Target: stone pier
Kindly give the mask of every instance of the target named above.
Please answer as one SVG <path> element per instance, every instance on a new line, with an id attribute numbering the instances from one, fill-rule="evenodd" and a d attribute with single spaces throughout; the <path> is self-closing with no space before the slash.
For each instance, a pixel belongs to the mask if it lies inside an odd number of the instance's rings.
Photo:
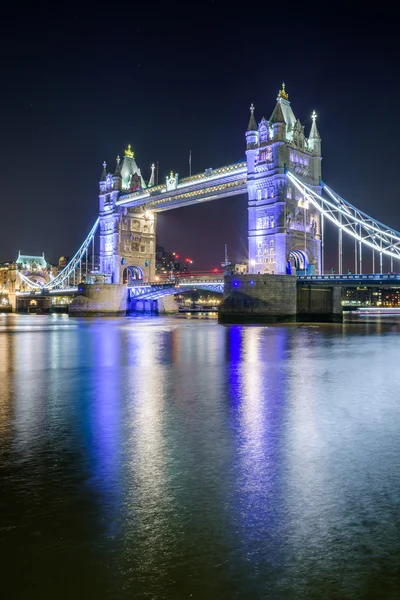
<path id="1" fill-rule="evenodd" d="M 341 303 L 342 293 L 342 288 L 339 286 L 330 286 L 302 285 L 297 287 L 297 321 L 302 322 L 343 322 L 343 308 Z"/>
<path id="2" fill-rule="evenodd" d="M 127 298 L 128 290 L 126 285 L 122 284 L 81 284 L 77 295 L 72 302 L 69 309 L 69 315 L 82 317 L 95 316 L 125 316 L 127 309 Z"/>
<path id="3" fill-rule="evenodd" d="M 224 295 L 219 312 L 219 322 L 224 323 L 235 323 L 292 322 L 343 322 L 343 313 L 341 301 L 342 291 L 341 287 L 308 285 L 298 285 L 295 275 L 257 275 L 247 274 L 224 277 Z"/>
<path id="4" fill-rule="evenodd" d="M 259 275 L 247 274 L 238 276 L 228 276 L 224 278 L 224 295 L 219 311 L 219 319 L 220 323 L 277 322 L 296 322 L 296 277 L 291 275 Z"/>

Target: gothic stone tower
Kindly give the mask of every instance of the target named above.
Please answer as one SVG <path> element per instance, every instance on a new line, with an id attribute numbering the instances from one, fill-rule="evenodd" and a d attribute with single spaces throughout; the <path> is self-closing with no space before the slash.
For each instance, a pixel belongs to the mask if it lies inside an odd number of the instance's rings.
<path id="1" fill-rule="evenodd" d="M 319 274 L 321 270 L 321 227 L 319 214 L 289 182 L 285 174 L 285 166 L 305 183 L 313 187 L 318 193 L 321 174 L 321 140 L 315 123 L 316 115 L 312 115 L 312 127 L 308 140 L 304 134 L 304 128 L 293 112 L 283 83 L 278 95 L 276 105 L 269 120 L 263 117 L 258 125 L 255 119 L 253 104 L 246 134 L 247 152 L 248 190 L 249 244 L 249 270 L 253 273 L 284 274 L 297 271 Z"/>
<path id="2" fill-rule="evenodd" d="M 147 186 L 136 163 L 133 152 L 129 145 L 121 166 L 119 156 L 114 174 L 107 173 L 105 162 L 103 166 L 103 171 L 100 183 L 99 205 L 100 225 L 100 271 L 113 283 L 122 283 L 134 279 L 153 280 L 155 271 L 156 241 L 156 214 L 141 207 L 137 208 L 128 208 L 118 205 L 117 201 L 125 194 L 139 191 L 154 184 L 154 168 L 152 168 L 152 176 Z"/>

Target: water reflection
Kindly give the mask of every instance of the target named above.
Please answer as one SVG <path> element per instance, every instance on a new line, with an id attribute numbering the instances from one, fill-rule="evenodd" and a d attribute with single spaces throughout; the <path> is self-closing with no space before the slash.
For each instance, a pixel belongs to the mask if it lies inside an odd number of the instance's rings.
<path id="1" fill-rule="evenodd" d="M 4 441 L 0 448 L 0 456 L 5 450 L 9 442 L 12 438 L 12 433 L 10 425 L 12 421 L 13 403 L 13 391 L 12 380 L 10 376 L 15 361 L 14 350 L 14 338 L 11 336 L 6 336 L 0 332 L 0 438 Z M 0 324 L 5 323 L 6 319 L 0 314 Z"/>
<path id="2" fill-rule="evenodd" d="M 159 319 L 68 320 L 43 317 L 7 318 L 0 334 L 0 449 L 5 492 L 2 497 L 6 525 L 0 529 L 0 544 L 8 549 L 3 569 L 14 587 L 6 597 L 60 598 L 93 594 L 98 598 L 195 597 L 227 598 L 242 597 L 358 598 L 379 596 L 381 589 L 397 598 L 399 583 L 395 551 L 400 535 L 397 516 L 400 496 L 399 470 L 400 374 L 397 368 L 398 330 L 386 325 L 231 327 L 212 322 Z"/>

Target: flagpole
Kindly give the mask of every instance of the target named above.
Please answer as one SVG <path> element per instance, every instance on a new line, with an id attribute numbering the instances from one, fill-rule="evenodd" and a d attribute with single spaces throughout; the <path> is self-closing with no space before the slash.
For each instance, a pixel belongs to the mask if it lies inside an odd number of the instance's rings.
<path id="1" fill-rule="evenodd" d="M 191 149 L 189 152 L 189 178 L 191 175 Z"/>

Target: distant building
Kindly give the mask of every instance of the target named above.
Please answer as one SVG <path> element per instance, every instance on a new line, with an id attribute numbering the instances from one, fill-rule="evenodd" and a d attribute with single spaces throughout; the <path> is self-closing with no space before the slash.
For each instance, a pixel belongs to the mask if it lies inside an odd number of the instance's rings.
<path id="1" fill-rule="evenodd" d="M 156 246 L 156 275 L 168 275 L 182 272 L 187 271 L 186 264 L 183 268 L 181 262 L 179 259 L 179 255 L 175 252 L 166 252 L 163 246 Z"/>
<path id="2" fill-rule="evenodd" d="M 46 260 L 44 256 L 24 255 L 19 252 L 18 257 L 13 261 L 0 263 L 0 302 L 3 304 L 11 304 L 15 310 L 16 302 L 16 295 L 20 292 L 28 291 L 30 287 L 27 282 L 27 277 L 32 282 L 38 284 L 38 288 L 45 285 L 54 277 L 57 272 L 57 268 L 52 265 Z"/>
<path id="3" fill-rule="evenodd" d="M 45 260 L 44 254 L 41 256 L 21 255 L 19 252 L 16 262 L 18 269 L 27 273 L 43 273 L 47 271 L 51 271 L 52 265 Z"/>
<path id="4" fill-rule="evenodd" d="M 61 256 L 59 259 L 58 265 L 61 271 L 64 267 L 66 267 L 70 260 L 70 258 L 69 257 Z"/>
<path id="5" fill-rule="evenodd" d="M 245 263 L 235 263 L 237 264 L 233 264 L 232 267 L 233 271 L 238 274 L 246 274 L 248 271 L 248 265 Z"/>

